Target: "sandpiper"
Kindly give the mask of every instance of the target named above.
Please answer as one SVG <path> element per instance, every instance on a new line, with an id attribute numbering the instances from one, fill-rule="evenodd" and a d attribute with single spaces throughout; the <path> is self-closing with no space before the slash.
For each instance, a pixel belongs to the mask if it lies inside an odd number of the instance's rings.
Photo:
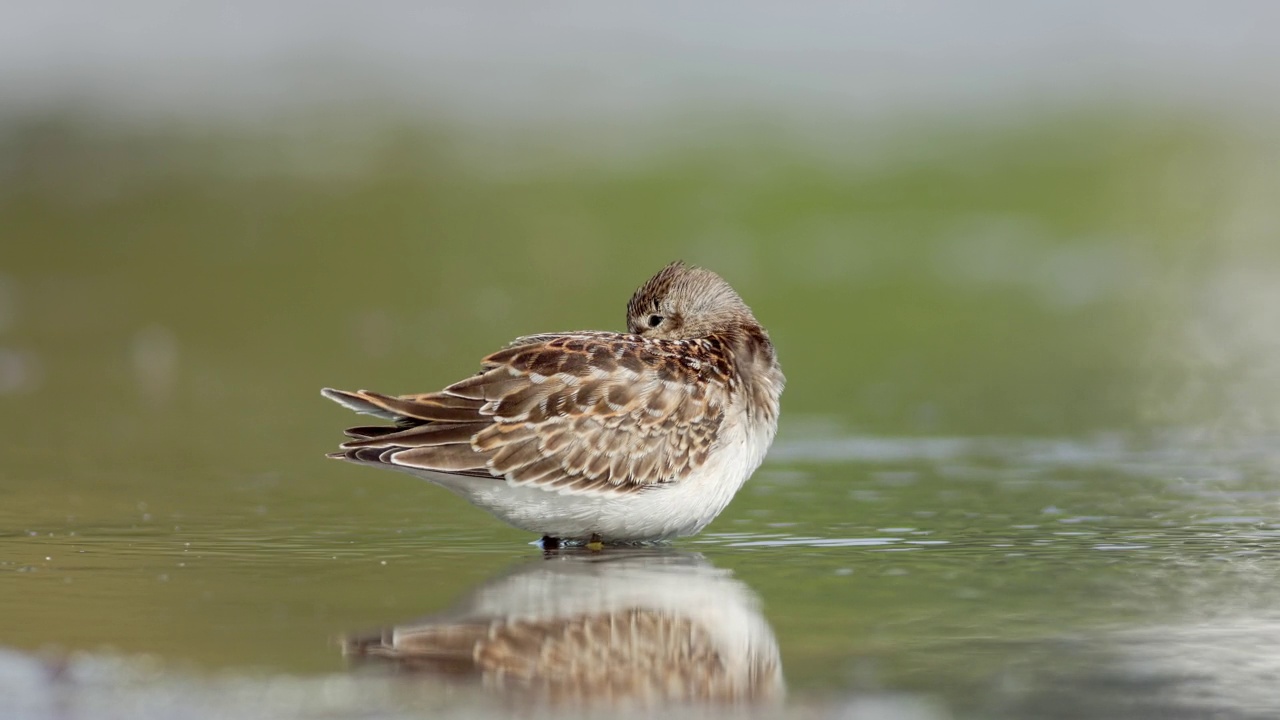
<path id="1" fill-rule="evenodd" d="M 521 337 L 482 360 L 481 372 L 433 393 L 392 396 L 369 391 L 322 390 L 322 395 L 357 412 L 392 421 L 394 425 L 354 427 L 333 458 L 404 471 L 447 488 L 513 526 L 542 535 L 544 544 L 654 542 L 698 533 L 718 515 L 762 461 L 775 435 L 784 381 L 771 340 L 738 294 L 715 272 L 677 262 L 666 266 L 638 289 L 627 304 L 627 333 L 593 331 L 548 333 Z"/>

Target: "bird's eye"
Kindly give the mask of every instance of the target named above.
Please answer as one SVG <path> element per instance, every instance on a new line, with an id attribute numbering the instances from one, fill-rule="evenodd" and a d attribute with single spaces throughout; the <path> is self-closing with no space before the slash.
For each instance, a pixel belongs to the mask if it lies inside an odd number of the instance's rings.
<path id="1" fill-rule="evenodd" d="M 648 326 L 651 328 L 655 328 L 663 322 L 663 316 L 654 314 L 656 315 L 650 315 L 648 319 Z"/>

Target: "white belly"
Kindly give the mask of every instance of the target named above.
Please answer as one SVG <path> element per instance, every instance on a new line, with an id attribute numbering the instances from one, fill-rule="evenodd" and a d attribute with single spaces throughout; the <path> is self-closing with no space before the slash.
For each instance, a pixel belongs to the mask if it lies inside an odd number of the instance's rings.
<path id="1" fill-rule="evenodd" d="M 450 489 L 513 526 L 528 531 L 565 540 L 585 540 L 596 534 L 607 542 L 658 541 L 698 533 L 720 513 L 763 460 L 776 428 L 763 424 L 752 427 L 741 421 L 726 424 L 723 436 L 703 466 L 677 482 L 630 493 L 546 490 L 535 486 L 515 486 L 505 481 L 406 470 L 410 473 Z"/>

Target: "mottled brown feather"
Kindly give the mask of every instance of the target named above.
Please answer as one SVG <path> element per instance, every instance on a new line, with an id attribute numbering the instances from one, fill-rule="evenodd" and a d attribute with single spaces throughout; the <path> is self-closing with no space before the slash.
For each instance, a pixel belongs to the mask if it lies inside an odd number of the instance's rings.
<path id="1" fill-rule="evenodd" d="M 391 450 L 378 459 L 405 467 L 444 472 L 485 469 L 514 483 L 566 488 L 628 491 L 674 481 L 703 461 L 715 440 L 733 384 L 729 357 L 704 340 L 661 340 L 618 333 L 593 332 L 525 337 L 484 359 L 482 371 L 439 392 L 395 397 L 367 391 L 342 395 L 393 414 L 401 426 L 388 431 L 375 428 L 353 428 L 353 439 L 342 446 L 350 459 L 370 462 L 369 449 Z"/>
<path id="2" fill-rule="evenodd" d="M 782 379 L 768 337 L 733 290 L 711 272 L 673 263 L 638 289 L 628 306 L 628 333 L 590 332 L 540 334 L 519 338 L 483 359 L 480 372 L 433 393 L 393 396 L 367 391 L 324 390 L 326 396 L 355 410 L 395 421 L 394 428 L 356 427 L 338 457 L 361 462 L 389 464 L 405 468 L 506 479 L 510 483 L 561 489 L 629 492 L 676 481 L 707 462 L 730 407 L 746 394 L 748 413 L 766 412 L 766 422 L 775 422 Z M 669 315 L 657 329 L 644 325 L 650 312 Z M 688 305 L 683 313 L 664 306 L 675 295 Z M 766 376 L 764 383 L 752 380 L 758 373 Z"/>

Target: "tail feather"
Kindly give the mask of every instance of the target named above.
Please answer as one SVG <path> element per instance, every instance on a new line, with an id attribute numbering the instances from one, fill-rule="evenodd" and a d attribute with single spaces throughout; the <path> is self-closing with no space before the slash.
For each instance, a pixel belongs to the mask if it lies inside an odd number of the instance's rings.
<path id="1" fill-rule="evenodd" d="M 386 465 L 481 477 L 492 477 L 486 466 L 487 456 L 474 450 L 471 445 L 474 435 L 485 427 L 491 419 L 479 413 L 483 401 L 440 394 L 428 394 L 396 397 L 365 390 L 351 392 L 324 387 L 321 395 L 355 412 L 395 422 L 390 426 L 355 426 L 345 431 L 350 440 L 340 446 L 340 451 L 327 454 L 331 458 L 372 465 Z"/>
<path id="2" fill-rule="evenodd" d="M 360 439 L 354 439 L 342 444 L 341 448 L 348 449 L 363 447 L 384 447 L 397 446 L 406 448 L 439 446 L 449 444 L 465 444 L 469 449 L 472 437 L 485 426 L 474 423 L 425 423 L 411 428 L 390 428 L 393 432 Z"/>
<path id="3" fill-rule="evenodd" d="M 320 393 L 325 397 L 357 413 L 369 415 L 383 419 L 394 421 L 400 418 L 401 416 L 376 403 L 362 391 L 354 392 L 339 390 L 331 388 L 323 388 Z"/>
<path id="4" fill-rule="evenodd" d="M 397 397 L 362 389 L 355 392 L 324 388 L 321 392 L 323 396 L 340 404 L 355 412 L 393 421 L 407 420 L 441 422 L 475 422 L 484 420 L 480 413 L 481 401 L 438 394 L 428 394 Z"/>
<path id="5" fill-rule="evenodd" d="M 398 425 L 393 425 L 389 426 L 361 426 L 348 428 L 343 431 L 349 438 L 360 440 L 381 437 L 399 432 L 404 429 Z"/>

